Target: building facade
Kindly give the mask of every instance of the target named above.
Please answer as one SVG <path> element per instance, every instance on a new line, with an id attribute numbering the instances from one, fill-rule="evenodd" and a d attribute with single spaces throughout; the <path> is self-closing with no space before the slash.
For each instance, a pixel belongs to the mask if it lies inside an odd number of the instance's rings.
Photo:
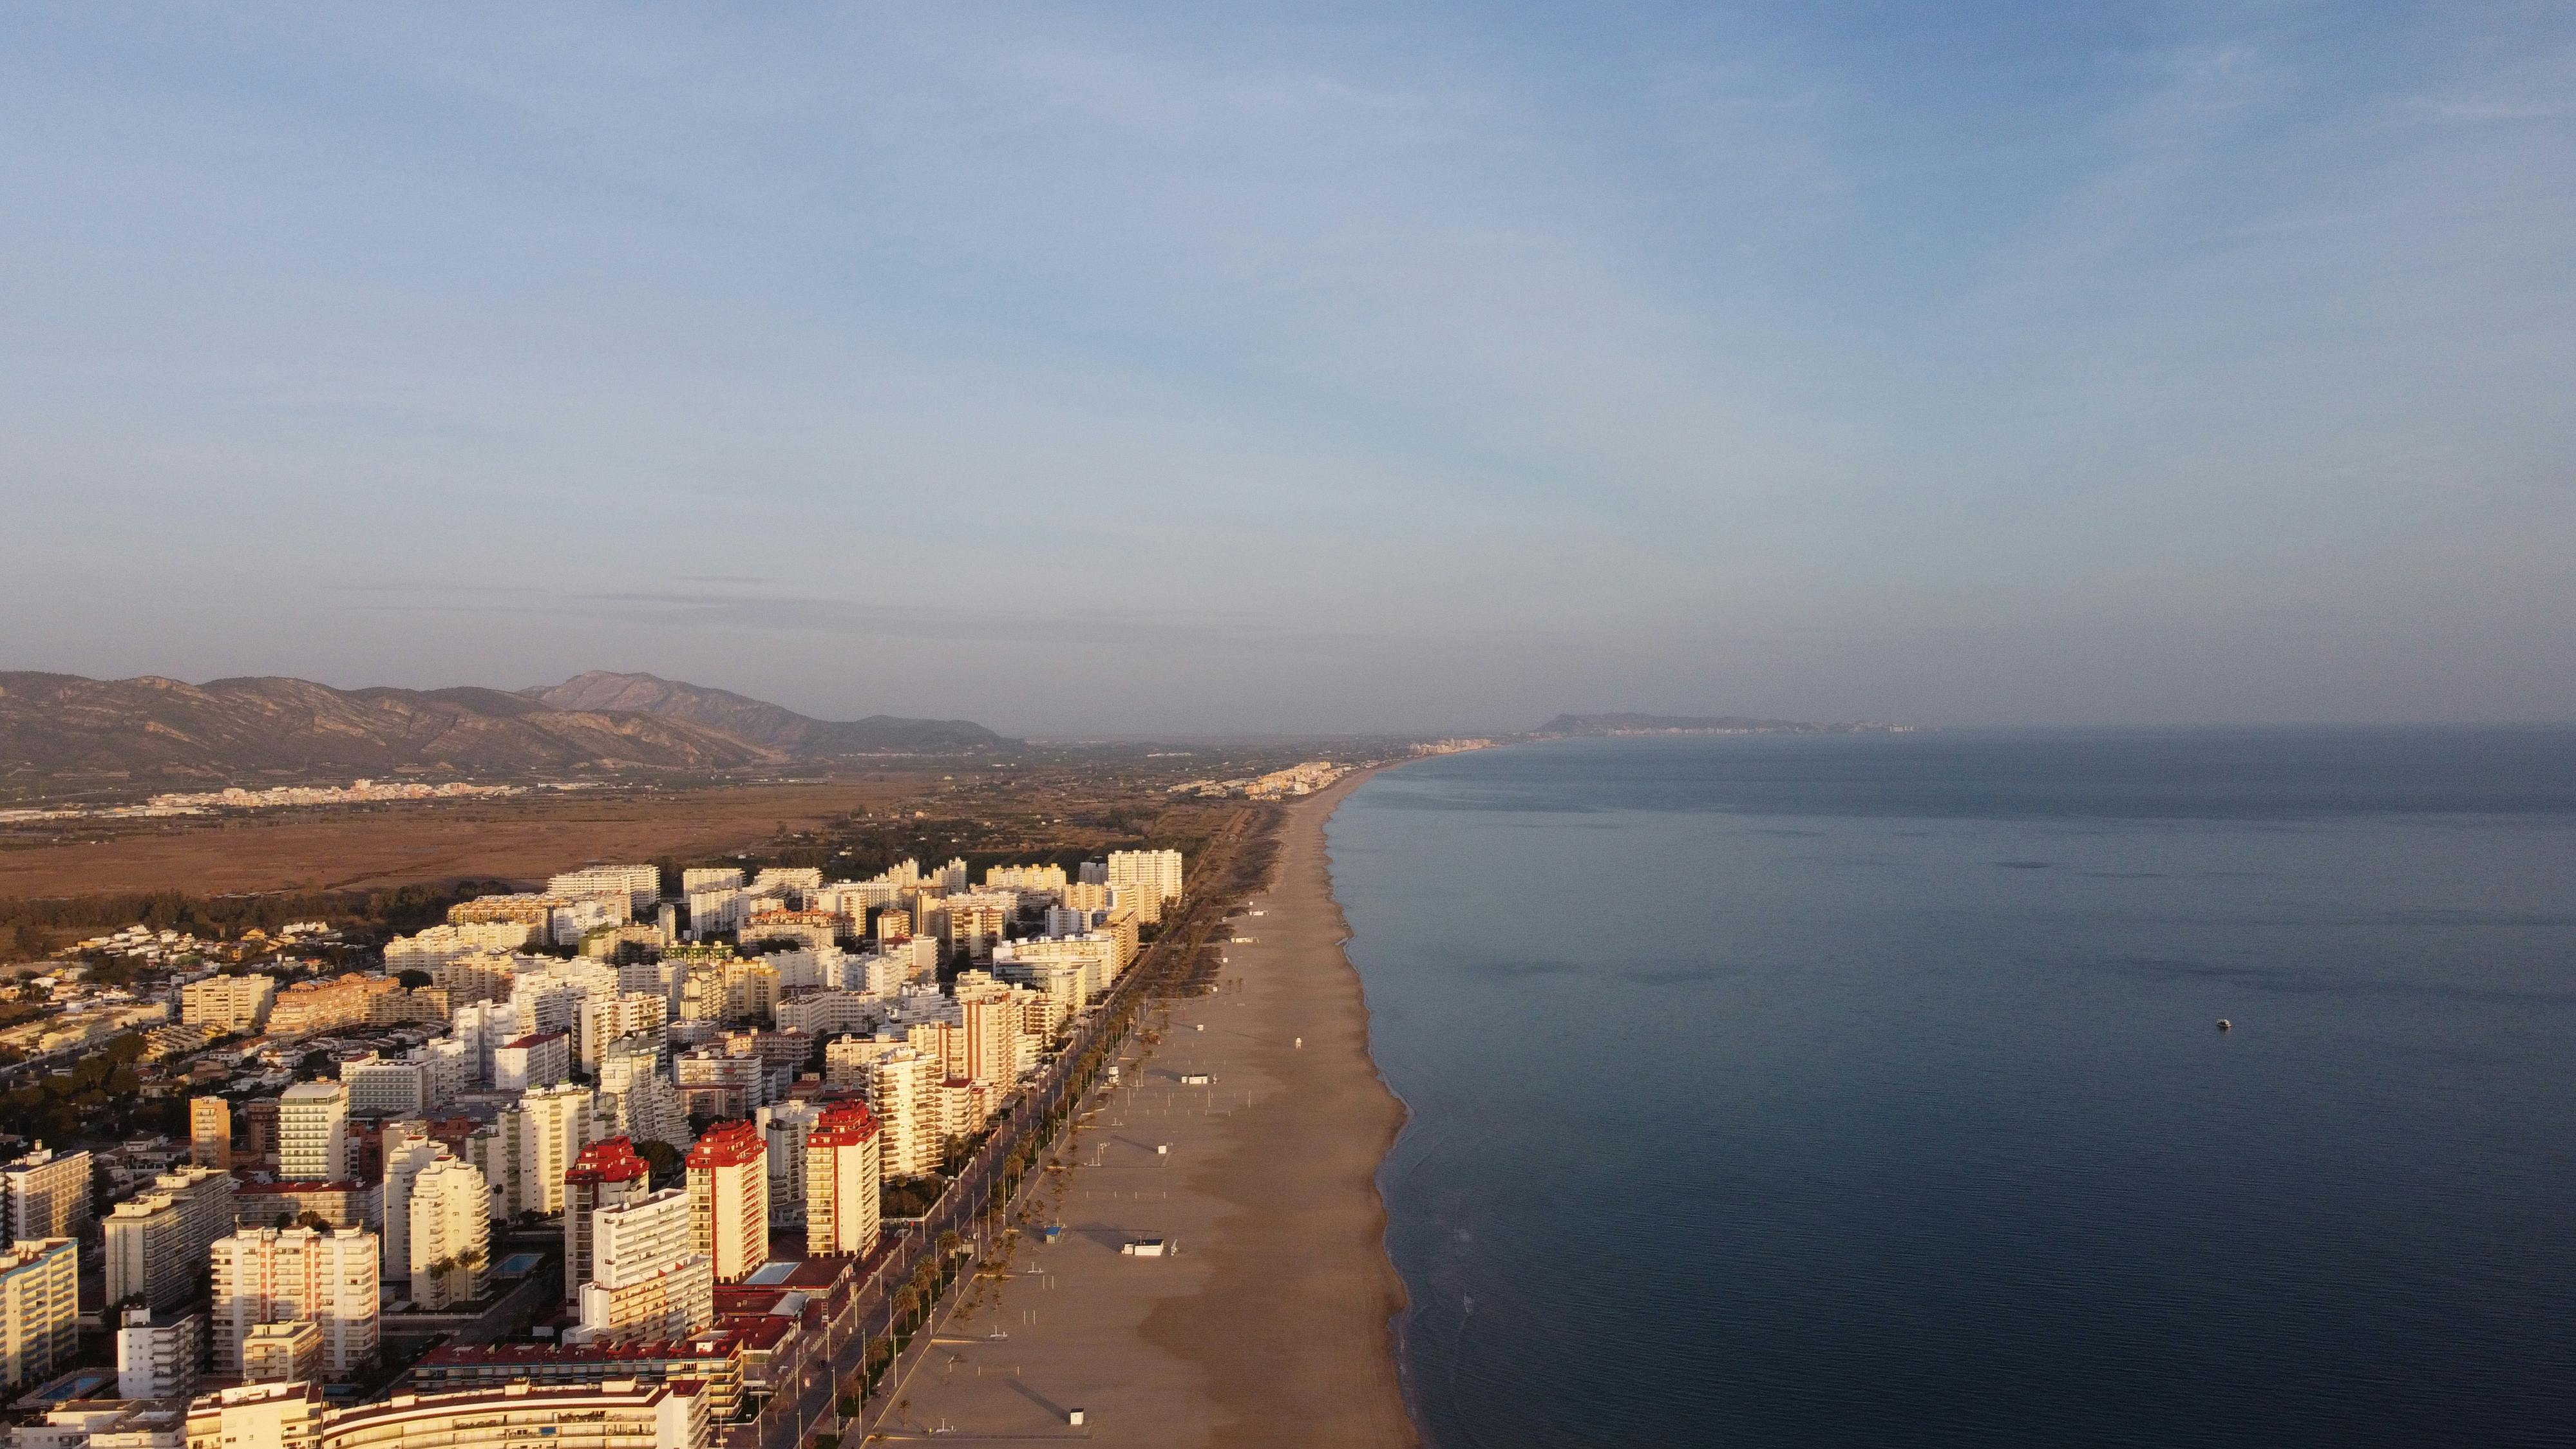
<path id="1" fill-rule="evenodd" d="M 691 1206 L 693 1250 L 707 1257 L 717 1283 L 738 1282 L 767 1261 L 769 1220 L 765 1142 L 757 1127 L 749 1121 L 720 1122 L 694 1145 L 687 1156 L 687 1188 Z"/>
<path id="2" fill-rule="evenodd" d="M 210 1331 L 215 1371 L 226 1376 L 240 1373 L 242 1345 L 254 1324 L 294 1319 L 311 1319 L 323 1332 L 325 1373 L 348 1376 L 376 1358 L 379 1332 L 379 1239 L 370 1229 L 349 1227 L 323 1233 L 301 1228 L 245 1230 L 216 1241 L 211 1252 L 213 1286 Z"/>

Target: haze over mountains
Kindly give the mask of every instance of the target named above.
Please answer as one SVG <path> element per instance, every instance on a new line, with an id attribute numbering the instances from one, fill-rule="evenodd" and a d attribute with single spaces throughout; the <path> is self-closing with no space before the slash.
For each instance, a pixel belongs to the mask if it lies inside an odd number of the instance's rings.
<path id="1" fill-rule="evenodd" d="M 880 714 L 848 722 L 823 721 L 729 691 L 665 680 L 651 674 L 590 671 L 555 686 L 526 689 L 519 693 L 558 710 L 645 714 L 707 727 L 794 757 L 807 758 L 894 750 L 939 751 L 1005 744 L 1003 737 L 971 721 L 904 718 Z"/>
<path id="2" fill-rule="evenodd" d="M 261 775 L 528 774 L 618 768 L 717 769 L 882 752 L 941 752 L 1009 743 L 972 722 L 875 717 L 855 722 L 824 722 L 735 694 L 646 676 L 590 672 L 558 686 L 515 692 L 482 688 L 345 690 L 285 677 L 222 679 L 196 685 L 152 675 L 110 682 L 52 673 L 0 672 L 0 774 L 24 775 L 127 774 L 144 781 L 228 782 Z"/>
<path id="3" fill-rule="evenodd" d="M 1814 722 L 1734 716 L 1666 716 L 1637 713 L 1567 714 L 1561 714 L 1530 733 L 1536 736 L 1608 736 L 1645 734 L 1750 733 L 1791 733 L 1795 734 L 1909 732 L 1911 727 L 1869 722 L 1820 724 Z"/>

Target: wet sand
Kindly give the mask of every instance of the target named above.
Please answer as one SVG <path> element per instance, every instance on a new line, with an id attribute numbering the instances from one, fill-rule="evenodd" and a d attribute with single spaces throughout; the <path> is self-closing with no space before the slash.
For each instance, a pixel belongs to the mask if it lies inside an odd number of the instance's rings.
<path id="1" fill-rule="evenodd" d="M 1367 1053 L 1367 1014 L 1359 980 L 1341 950 L 1348 927 L 1330 891 L 1322 825 L 1357 778 L 1288 808 L 1270 884 L 1237 919 L 1217 993 L 1173 1002 L 1160 1041 L 1120 1085 L 1086 1104 L 1097 1110 L 1061 1150 L 1068 1163 L 1036 1197 L 1043 1216 L 1064 1226 L 1057 1243 L 1023 1242 L 1004 1281 L 990 1282 L 935 1336 L 933 1353 L 900 1390 L 901 1411 L 882 1429 L 896 1438 L 943 1428 L 956 1436 L 1077 1437 L 1096 1442 L 1159 1446 L 1416 1445 L 1402 1398 L 1392 1327 L 1405 1291 L 1384 1250 L 1385 1217 L 1374 1176 L 1404 1117 Z M 1175 1251 L 1163 1258 L 1128 1255 L 1123 1245 L 1159 1237 Z"/>

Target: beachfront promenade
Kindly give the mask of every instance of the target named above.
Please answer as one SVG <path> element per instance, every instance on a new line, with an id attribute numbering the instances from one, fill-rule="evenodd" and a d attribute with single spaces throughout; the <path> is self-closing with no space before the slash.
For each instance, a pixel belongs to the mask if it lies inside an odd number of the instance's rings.
<path id="1" fill-rule="evenodd" d="M 1347 786 L 1285 808 L 1271 877 L 1192 961 L 1214 969 L 1187 990 L 1162 990 L 1121 1046 L 1119 1080 L 1099 1080 L 1026 1189 L 1033 1213 L 1064 1227 L 1054 1243 L 1023 1234 L 1000 1273 L 974 1283 L 936 1330 L 922 1335 L 871 1407 L 870 1427 L 883 1439 L 1083 1440 L 1132 1445 L 1410 1445 L 1416 1439 L 1403 1407 L 1390 1320 L 1403 1309 L 1402 1287 L 1386 1257 L 1374 1174 L 1403 1117 L 1368 1058 L 1366 1005 L 1340 945 L 1347 930 L 1329 892 L 1322 825 Z M 1127 1255 L 1125 1244 L 1159 1238 L 1170 1256 Z M 1208 902 L 1212 929 L 1228 903 Z"/>
<path id="2" fill-rule="evenodd" d="M 958 1233 L 969 1265 L 983 1260 L 991 1245 L 987 1235 L 1005 1225 L 1008 1211 L 994 1212 L 993 1194 L 1016 1154 L 1091 1070 L 1115 1057 L 1102 1047 L 1124 1029 L 1153 990 L 1187 981 L 1201 967 L 1204 953 L 1223 944 L 1218 930 L 1234 903 L 1211 887 L 1226 877 L 1235 852 L 1245 845 L 1253 820 L 1240 815 L 1210 841 L 1180 910 L 1105 997 L 1084 1011 L 1046 1068 L 1016 1096 L 928 1214 L 917 1220 L 893 1223 L 868 1276 L 842 1315 L 826 1328 L 826 1361 L 809 1368 L 796 1394 L 775 1396 L 754 1425 L 738 1426 L 725 1436 L 731 1449 L 797 1449 L 819 1430 L 847 1436 L 874 1431 L 901 1399 L 899 1388 L 933 1350 L 937 1324 L 974 1280 L 971 1265 L 959 1277 L 853 1420 L 836 1422 L 840 1384 L 862 1370 L 869 1341 L 893 1332 L 896 1294 L 935 1253 L 944 1234 Z M 1033 1154 L 1028 1176 L 1018 1186 L 1025 1195 L 1038 1173 Z"/>

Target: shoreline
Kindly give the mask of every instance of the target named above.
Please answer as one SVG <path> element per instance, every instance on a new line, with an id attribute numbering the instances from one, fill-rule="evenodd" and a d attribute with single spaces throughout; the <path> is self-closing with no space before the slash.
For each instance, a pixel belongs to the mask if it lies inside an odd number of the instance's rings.
<path id="1" fill-rule="evenodd" d="M 1269 1067 L 1290 1091 L 1244 1112 L 1246 1132 L 1232 1159 L 1218 1165 L 1235 1211 L 1219 1221 L 1213 1279 L 1195 1298 L 1163 1304 L 1146 1322 L 1146 1337 L 1208 1370 L 1221 1445 L 1421 1445 L 1403 1375 L 1401 1328 L 1410 1297 L 1388 1251 L 1388 1218 L 1377 1175 L 1411 1114 L 1384 1079 L 1369 1049 L 1370 1023 L 1363 984 L 1344 947 L 1352 933 L 1332 885 L 1325 826 L 1348 797 L 1387 765 L 1353 773 L 1283 811 L 1267 885 L 1244 904 L 1268 915 L 1237 918 L 1261 944 L 1233 952 L 1287 990 L 1256 1006 L 1269 1037 Z M 1242 1310 L 1254 1302 L 1271 1305 L 1256 1324 Z"/>
<path id="2" fill-rule="evenodd" d="M 1021 1234 L 1002 1273 L 973 1283 L 875 1428 L 884 1437 L 1076 1438 L 1142 1446 L 1361 1446 L 1420 1449 L 1402 1364 L 1401 1325 L 1410 1301 L 1390 1256 L 1378 1172 L 1409 1117 L 1368 1052 L 1370 1022 L 1361 980 L 1343 950 L 1350 929 L 1332 889 L 1323 825 L 1373 768 L 1282 807 L 1268 825 L 1269 861 L 1211 947 L 1222 957 L 1207 991 L 1153 1001 L 1119 1058 L 1119 1080 L 1086 1098 L 1024 1204 L 1032 1219 L 1058 1225 L 1058 1235 Z"/>

